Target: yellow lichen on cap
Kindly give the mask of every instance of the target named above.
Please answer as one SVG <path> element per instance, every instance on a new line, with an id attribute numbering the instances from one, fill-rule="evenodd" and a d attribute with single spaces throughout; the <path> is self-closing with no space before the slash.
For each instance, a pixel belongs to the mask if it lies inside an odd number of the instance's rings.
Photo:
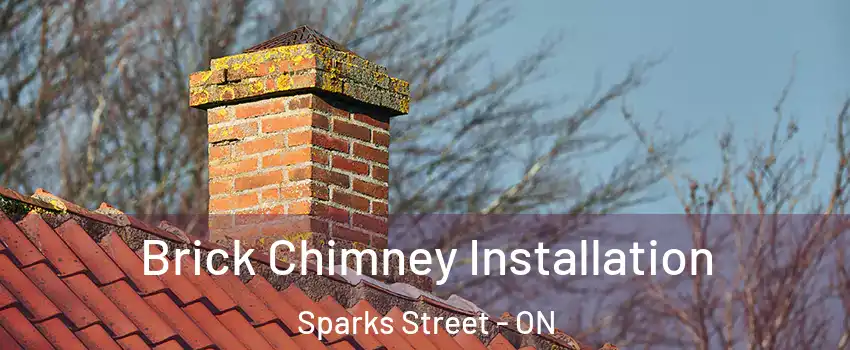
<path id="1" fill-rule="evenodd" d="M 211 70 L 193 74 L 190 79 L 190 106 L 203 109 L 274 95 L 303 90 L 316 90 L 342 95 L 361 102 L 402 114 L 409 112 L 409 84 L 405 81 L 388 75 L 385 68 L 349 52 L 345 52 L 319 45 L 310 43 L 270 48 L 258 51 L 211 59 Z"/>

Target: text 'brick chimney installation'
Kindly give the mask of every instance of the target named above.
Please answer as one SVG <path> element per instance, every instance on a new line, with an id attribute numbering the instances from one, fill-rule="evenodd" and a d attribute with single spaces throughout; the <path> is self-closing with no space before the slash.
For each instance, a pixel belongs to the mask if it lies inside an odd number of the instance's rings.
<path id="1" fill-rule="evenodd" d="M 384 68 L 355 55 L 339 44 L 306 27 L 302 27 L 258 45 L 241 54 L 213 59 L 210 70 L 190 75 L 190 105 L 207 111 L 209 127 L 209 191 L 210 235 L 212 240 L 240 239 L 247 242 L 306 239 L 322 243 L 330 238 L 356 246 L 363 245 L 382 250 L 387 244 L 389 118 L 409 112 L 409 87 L 407 82 L 389 76 Z M 300 222 L 266 228 L 262 224 L 268 215 L 300 216 Z"/>

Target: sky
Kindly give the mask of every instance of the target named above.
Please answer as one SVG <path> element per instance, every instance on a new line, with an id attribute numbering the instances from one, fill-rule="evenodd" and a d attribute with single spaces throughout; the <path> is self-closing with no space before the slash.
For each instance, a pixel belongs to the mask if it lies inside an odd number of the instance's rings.
<path id="1" fill-rule="evenodd" d="M 799 145 L 805 149 L 813 149 L 825 143 L 824 134 L 850 91 L 850 1 L 840 0 L 716 0 L 708 1 L 652 0 L 527 0 L 516 4 L 516 20 L 501 31 L 489 47 L 496 64 L 508 62 L 522 51 L 524 44 L 529 50 L 539 43 L 528 38 L 544 33 L 563 33 L 564 41 L 557 49 L 556 68 L 543 86 L 546 90 L 563 91 L 582 97 L 590 93 L 597 74 L 610 81 L 617 80 L 631 63 L 642 58 L 666 57 L 664 62 L 651 71 L 646 85 L 628 99 L 636 115 L 650 123 L 659 120 L 667 134 L 696 129 L 699 133 L 683 150 L 692 160 L 687 169 L 695 175 L 716 173 L 718 163 L 710 150 L 716 149 L 716 137 L 729 120 L 736 125 L 736 134 L 743 138 L 766 136 L 775 118 L 772 109 L 793 71 L 795 82 L 785 106 L 785 114 L 796 117 L 800 124 Z M 635 208 L 632 212 L 676 212 L 681 210 L 672 197 L 659 202 Z"/>

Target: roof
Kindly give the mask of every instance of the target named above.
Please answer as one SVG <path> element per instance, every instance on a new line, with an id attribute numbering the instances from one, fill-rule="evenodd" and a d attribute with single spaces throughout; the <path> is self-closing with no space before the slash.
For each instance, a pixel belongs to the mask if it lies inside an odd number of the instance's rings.
<path id="1" fill-rule="evenodd" d="M 254 52 L 277 47 L 312 43 L 339 51 L 350 52 L 347 48 L 313 29 L 307 26 L 302 26 L 256 45 L 244 51 L 246 53 Z"/>
<path id="2" fill-rule="evenodd" d="M 397 283 L 391 285 L 363 276 L 274 275 L 268 270 L 268 256 L 254 256 L 257 276 L 194 274 L 145 275 L 141 257 L 142 242 L 147 239 L 166 240 L 171 247 L 189 247 L 189 236 L 164 222 L 156 226 L 149 225 L 106 205 L 95 211 L 90 211 L 41 190 L 28 197 L 0 186 L 0 349 L 96 348 L 101 349 L 191 349 L 209 348 L 232 349 L 313 349 L 580 349 L 578 343 L 565 334 L 545 335 L 521 335 L 513 328 L 495 325 L 498 320 L 491 317 L 487 324 L 489 335 L 459 333 L 453 337 L 444 331 L 436 335 L 395 333 L 388 335 L 359 335 L 331 334 L 321 341 L 316 335 L 298 333 L 298 312 L 309 310 L 318 315 L 349 318 L 367 313 L 399 318 L 402 312 L 411 310 L 437 315 L 477 315 L 481 310 L 472 303 L 456 296 L 443 299 L 409 285 Z M 203 241 L 204 253 L 219 246 Z M 184 266 L 191 266 L 191 258 L 183 257 Z"/>

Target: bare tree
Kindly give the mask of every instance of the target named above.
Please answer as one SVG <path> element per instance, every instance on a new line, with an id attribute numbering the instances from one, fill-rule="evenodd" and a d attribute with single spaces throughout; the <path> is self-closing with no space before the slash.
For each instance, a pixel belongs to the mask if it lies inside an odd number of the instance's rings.
<path id="1" fill-rule="evenodd" d="M 789 81 L 774 108 L 776 121 L 767 139 L 742 149 L 731 127 L 717 139 L 723 168 L 707 178 L 691 174 L 671 164 L 658 163 L 673 187 L 682 206 L 690 237 L 690 248 L 714 251 L 714 275 L 641 277 L 635 279 L 627 297 L 608 310 L 608 317 L 597 317 L 597 327 L 588 330 L 588 337 L 597 332 L 607 339 L 615 339 L 618 345 L 637 348 L 749 349 L 847 349 L 850 332 L 848 265 L 845 248 L 848 241 L 848 220 L 844 217 L 847 198 L 849 148 L 847 144 L 850 99 L 844 102 L 836 116 L 832 133 L 833 152 L 817 152 L 808 147 L 797 152 L 794 141 L 799 129 L 796 119 L 789 120 L 783 113 L 783 105 L 791 86 Z M 633 121 L 634 132 L 648 146 L 647 131 Z M 624 108 L 623 115 L 631 122 L 630 112 Z M 824 158 L 825 153 L 835 157 Z"/>

